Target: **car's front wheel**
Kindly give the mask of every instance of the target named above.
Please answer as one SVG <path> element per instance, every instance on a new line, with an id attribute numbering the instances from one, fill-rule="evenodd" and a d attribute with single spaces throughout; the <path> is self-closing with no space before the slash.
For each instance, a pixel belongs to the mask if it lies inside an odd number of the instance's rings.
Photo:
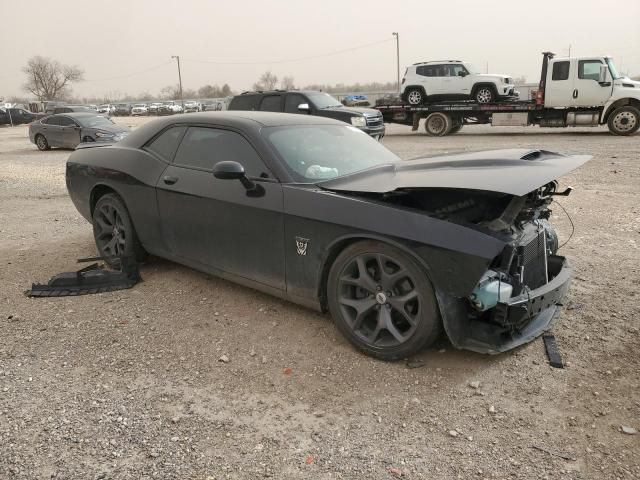
<path id="1" fill-rule="evenodd" d="M 417 353 L 435 341 L 441 331 L 441 321 L 433 287 L 422 268 L 408 255 L 399 249 L 383 243 L 371 241 L 364 241 L 350 245 L 338 255 L 330 270 L 327 286 L 327 298 L 330 312 L 338 328 L 352 344 L 365 353 L 383 360 L 394 360 L 406 358 Z"/>
<path id="2" fill-rule="evenodd" d="M 35 143 L 39 150 L 43 151 L 50 150 L 50 147 L 51 148 L 43 134 L 37 134 L 35 138 Z"/>
<path id="3" fill-rule="evenodd" d="M 94 237 L 100 256 L 105 257 L 105 261 L 111 266 L 116 268 L 120 266 L 119 257 L 132 256 L 138 261 L 144 261 L 146 254 L 139 241 L 128 211 L 120 197 L 114 193 L 108 193 L 99 198 L 94 208 L 93 215 L 93 229 Z"/>

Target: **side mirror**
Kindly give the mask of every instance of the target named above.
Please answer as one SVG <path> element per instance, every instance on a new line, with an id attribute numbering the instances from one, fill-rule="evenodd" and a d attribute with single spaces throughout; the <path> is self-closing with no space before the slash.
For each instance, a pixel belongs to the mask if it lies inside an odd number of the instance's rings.
<path id="1" fill-rule="evenodd" d="M 260 185 L 250 180 L 246 175 L 244 168 L 240 163 L 233 161 L 221 161 L 214 165 L 213 173 L 214 177 L 223 180 L 239 180 L 247 191 L 247 195 L 251 197 L 258 197 L 264 195 L 264 188 Z"/>
<path id="2" fill-rule="evenodd" d="M 214 166 L 213 173 L 216 178 L 226 180 L 239 180 L 246 177 L 245 171 L 243 166 L 239 163 L 234 161 L 223 161 L 219 162 Z"/>
<path id="3" fill-rule="evenodd" d="M 459 71 L 458 74 L 458 76 L 463 77 L 465 77 L 467 74 L 467 72 L 463 71 Z"/>
<path id="4" fill-rule="evenodd" d="M 298 111 L 303 112 L 309 113 L 310 111 L 310 107 L 308 103 L 298 104 Z"/>
<path id="5" fill-rule="evenodd" d="M 608 69 L 607 65 L 601 64 L 603 65 L 600 65 L 598 82 L 601 84 L 606 82 L 607 80 L 607 75 Z"/>

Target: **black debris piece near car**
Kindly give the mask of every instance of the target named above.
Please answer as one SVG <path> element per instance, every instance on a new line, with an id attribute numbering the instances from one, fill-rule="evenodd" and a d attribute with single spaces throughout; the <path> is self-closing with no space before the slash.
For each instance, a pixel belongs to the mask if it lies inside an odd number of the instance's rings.
<path id="1" fill-rule="evenodd" d="M 229 104 L 228 110 L 280 112 L 324 117 L 339 120 L 354 126 L 378 140 L 384 137 L 385 131 L 382 114 L 377 110 L 369 108 L 353 107 L 347 107 L 327 93 L 315 91 L 291 91 L 278 90 L 272 91 L 245 92 L 234 97 Z"/>
<path id="2" fill-rule="evenodd" d="M 553 197 L 570 193 L 558 191 L 557 178 L 587 162 L 591 157 L 522 149 L 502 150 L 403 161 L 360 130 L 335 120 L 312 116 L 239 111 L 202 113 L 164 118 L 147 123 L 113 146 L 79 149 L 69 157 L 66 172 L 68 192 L 78 211 L 92 224 L 99 255 L 106 257 L 156 255 L 316 309 L 330 312 L 339 330 L 359 349 L 380 359 L 404 359 L 433 343 L 443 329 L 455 347 L 486 353 L 503 352 L 536 338 L 552 326 L 572 277 L 568 261 L 558 253 L 558 237 L 549 222 Z"/>
<path id="3" fill-rule="evenodd" d="M 116 124 L 110 118 L 94 113 L 68 113 L 50 115 L 29 125 L 29 139 L 41 150 L 48 150 L 52 147 L 73 148 L 84 142 L 105 142 L 114 143 L 126 137 L 130 131 L 128 127 Z"/>

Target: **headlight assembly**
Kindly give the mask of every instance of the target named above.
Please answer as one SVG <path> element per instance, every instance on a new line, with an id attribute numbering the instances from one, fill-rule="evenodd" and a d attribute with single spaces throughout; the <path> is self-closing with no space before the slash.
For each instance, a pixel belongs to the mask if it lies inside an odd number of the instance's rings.
<path id="1" fill-rule="evenodd" d="M 351 124 L 354 126 L 358 127 L 362 127 L 366 126 L 366 118 L 363 116 L 354 116 L 352 117 L 351 118 Z"/>

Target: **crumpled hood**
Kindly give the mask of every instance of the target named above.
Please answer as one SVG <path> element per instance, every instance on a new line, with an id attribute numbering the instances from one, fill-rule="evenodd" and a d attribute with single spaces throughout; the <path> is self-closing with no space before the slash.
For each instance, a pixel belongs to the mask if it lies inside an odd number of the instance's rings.
<path id="1" fill-rule="evenodd" d="M 328 190 L 341 191 L 380 193 L 390 192 L 398 189 L 417 188 L 444 188 L 489 191 L 522 196 L 562 176 L 584 164 L 592 158 L 590 155 L 567 155 L 541 150 L 513 149 L 505 149 L 417 159 L 378 166 L 338 178 L 318 182 L 317 185 Z"/>

